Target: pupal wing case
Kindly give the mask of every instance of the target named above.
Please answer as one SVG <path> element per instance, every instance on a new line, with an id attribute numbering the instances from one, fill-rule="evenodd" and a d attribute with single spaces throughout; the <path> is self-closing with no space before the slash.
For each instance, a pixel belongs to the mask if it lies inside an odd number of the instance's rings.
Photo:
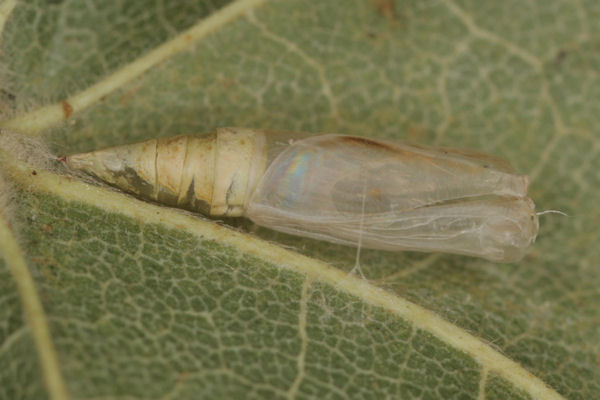
<path id="1" fill-rule="evenodd" d="M 538 221 L 533 201 L 527 196 L 528 178 L 515 173 L 508 163 L 497 157 L 472 151 L 417 146 L 358 137 L 332 134 L 313 136 L 291 132 L 275 132 L 238 128 L 222 128 L 207 136 L 177 136 L 68 156 L 66 162 L 124 190 L 149 199 L 215 216 L 244 216 L 265 227 L 288 233 L 342 244 L 389 250 L 437 251 L 483 257 L 495 261 L 508 262 L 520 260 L 537 235 Z"/>

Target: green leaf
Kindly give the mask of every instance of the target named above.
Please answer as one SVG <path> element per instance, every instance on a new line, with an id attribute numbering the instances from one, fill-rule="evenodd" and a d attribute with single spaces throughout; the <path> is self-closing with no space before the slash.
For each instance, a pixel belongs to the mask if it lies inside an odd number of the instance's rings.
<path id="1" fill-rule="evenodd" d="M 3 203 L 0 231 L 0 398 L 255 398 L 600 399 L 600 246 L 600 174 L 600 73 L 600 3 L 593 1 L 472 1 L 464 0 L 311 2 L 262 0 L 149 2 L 140 0 L 102 2 L 7 0 L 0 3 L 0 132 Z M 345 133 L 480 150 L 505 157 L 532 179 L 530 193 L 540 210 L 557 209 L 571 216 L 543 215 L 538 240 L 523 262 L 502 265 L 463 256 L 363 250 L 359 261 L 368 281 L 348 274 L 355 263 L 355 249 L 275 233 L 242 221 L 219 222 L 142 201 L 70 175 L 28 136 L 39 137 L 58 155 L 171 134 L 204 132 L 228 126 Z"/>

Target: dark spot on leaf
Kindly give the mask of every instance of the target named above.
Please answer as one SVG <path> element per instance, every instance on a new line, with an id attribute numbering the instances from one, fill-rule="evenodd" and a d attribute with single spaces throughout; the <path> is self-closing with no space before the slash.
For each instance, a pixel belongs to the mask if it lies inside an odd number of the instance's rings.
<path id="1" fill-rule="evenodd" d="M 72 105 L 65 100 L 61 100 L 61 104 L 63 109 L 63 113 L 66 120 L 67 119 L 73 114 L 73 109 Z"/>
<path id="2" fill-rule="evenodd" d="M 1 89 L 0 92 L 1 95 L 6 99 L 12 102 L 15 102 L 16 100 L 16 95 L 3 89 Z"/>
<path id="3" fill-rule="evenodd" d="M 380 15 L 389 23 L 393 25 L 399 25 L 401 22 L 401 17 L 397 11 L 393 0 L 372 0 L 371 4 Z"/>
<path id="4" fill-rule="evenodd" d="M 2 89 L 0 89 L 0 112 L 9 112 L 9 110 L 15 110 L 16 108 L 16 95 L 12 93 Z"/>
<path id="5" fill-rule="evenodd" d="M 560 49 L 557 53 L 554 60 L 556 66 L 560 66 L 566 58 L 568 54 L 568 52 L 564 49 Z"/>

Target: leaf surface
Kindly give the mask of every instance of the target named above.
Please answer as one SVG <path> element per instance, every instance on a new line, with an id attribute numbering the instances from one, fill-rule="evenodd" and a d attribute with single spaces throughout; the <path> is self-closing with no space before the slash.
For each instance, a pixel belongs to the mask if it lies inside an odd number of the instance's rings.
<path id="1" fill-rule="evenodd" d="M 2 168 L 5 180 L 2 234 L 18 243 L 18 253 L 2 250 L 0 305 L 0 398 L 62 398 L 51 383 L 62 380 L 71 398 L 255 398 L 600 399 L 600 247 L 599 176 L 600 74 L 600 6 L 594 1 L 512 2 L 449 0 L 407 3 L 382 0 L 345 2 L 209 1 L 148 2 L 6 1 L 0 4 Z M 533 179 L 529 192 L 540 210 L 557 208 L 570 216 L 542 215 L 539 238 L 527 257 L 517 264 L 501 264 L 460 256 L 362 250 L 360 262 L 368 282 L 347 274 L 355 264 L 355 249 L 270 232 L 242 221 L 219 222 L 144 202 L 69 175 L 34 144 L 25 146 L 13 135 L 40 136 L 55 154 L 66 154 L 155 137 L 209 131 L 221 126 L 335 132 L 481 150 L 504 157 Z M 31 300 L 15 267 L 18 256 L 26 259 L 52 342 L 43 345 L 31 320 Z M 57 353 L 56 365 L 48 364 L 44 345 Z"/>

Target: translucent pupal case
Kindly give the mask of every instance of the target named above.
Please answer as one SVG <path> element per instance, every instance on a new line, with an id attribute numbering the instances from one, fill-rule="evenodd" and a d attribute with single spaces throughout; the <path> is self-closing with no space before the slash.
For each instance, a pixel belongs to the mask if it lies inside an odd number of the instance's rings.
<path id="1" fill-rule="evenodd" d="M 520 259 L 537 234 L 538 224 L 533 201 L 526 196 L 528 177 L 514 174 L 506 163 L 498 158 L 467 151 L 418 147 L 340 135 L 325 135 L 294 142 L 271 163 L 250 199 L 245 215 L 258 224 L 288 233 L 349 245 L 361 243 L 366 248 L 393 250 L 439 251 L 477 256 L 497 261 L 511 261 Z"/>
<path id="2" fill-rule="evenodd" d="M 125 190 L 146 198 L 212 215 L 245 216 L 260 225 L 279 231 L 341 244 L 388 250 L 436 251 L 477 256 L 495 261 L 508 262 L 519 260 L 536 237 L 538 222 L 533 201 L 527 197 L 528 177 L 515 173 L 508 163 L 496 157 L 472 151 L 416 146 L 352 136 L 328 134 L 319 136 L 238 128 L 224 128 L 209 136 L 181 136 L 169 139 L 161 139 L 66 157 L 67 162 Z"/>

